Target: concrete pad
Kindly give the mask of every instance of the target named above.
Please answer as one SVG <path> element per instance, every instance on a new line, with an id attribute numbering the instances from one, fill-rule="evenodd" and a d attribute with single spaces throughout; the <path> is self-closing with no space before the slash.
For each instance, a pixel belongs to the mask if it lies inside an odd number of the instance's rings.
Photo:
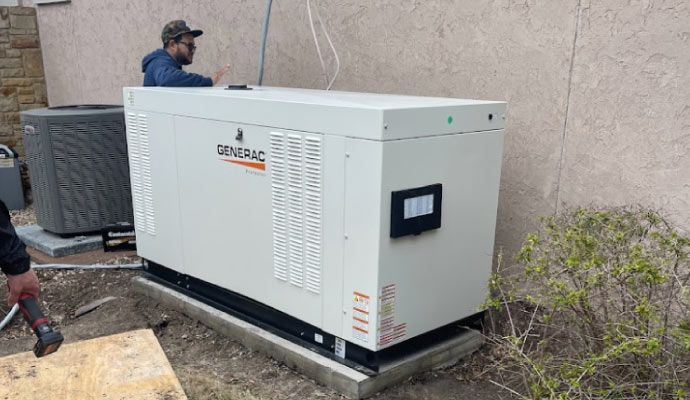
<path id="1" fill-rule="evenodd" d="M 105 252 L 101 246 L 98 250 L 93 250 L 76 254 L 69 255 L 61 257 L 52 257 L 29 246 L 27 249 L 32 261 L 38 264 L 61 264 L 84 265 L 107 264 L 121 264 L 123 259 L 128 262 L 140 259 L 134 251 Z"/>
<path id="2" fill-rule="evenodd" d="M 102 238 L 100 234 L 84 236 L 76 236 L 68 238 L 63 238 L 57 235 L 44 230 L 37 225 L 29 225 L 25 226 L 20 226 L 15 228 L 18 236 L 25 244 L 52 257 L 61 257 L 93 250 L 102 249 Z"/>
<path id="3" fill-rule="evenodd" d="M 382 367 L 379 375 L 369 376 L 273 334 L 247 322 L 232 316 L 165 286 L 142 277 L 132 279 L 135 290 L 152 298 L 171 308 L 177 310 L 252 349 L 260 352 L 297 370 L 318 382 L 352 399 L 366 398 L 415 374 L 441 366 L 456 362 L 477 350 L 483 344 L 483 337 L 478 331 L 468 330 L 457 336 L 420 351 L 394 363 Z"/>

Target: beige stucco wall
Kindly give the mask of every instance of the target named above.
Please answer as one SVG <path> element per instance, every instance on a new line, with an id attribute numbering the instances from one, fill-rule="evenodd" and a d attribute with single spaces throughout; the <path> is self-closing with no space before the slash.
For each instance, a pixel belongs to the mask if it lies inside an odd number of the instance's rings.
<path id="1" fill-rule="evenodd" d="M 497 245 L 514 250 L 527 230 L 535 226 L 535 216 L 552 213 L 564 204 L 644 204 L 664 207 L 675 219 L 690 228 L 690 160 L 690 108 L 687 88 L 690 78 L 690 12 L 685 0 L 606 0 L 493 0 L 312 0 L 318 4 L 339 55 L 342 67 L 333 89 L 498 100 L 509 101 L 508 124 L 499 207 Z M 255 83 L 264 2 L 260 0 L 200 0 L 196 1 L 150 0 L 73 0 L 69 3 L 37 6 L 50 104 L 121 102 L 121 86 L 141 84 L 140 59 L 159 45 L 160 30 L 166 21 L 180 18 L 205 31 L 190 71 L 209 74 L 226 61 L 233 67 L 222 82 Z M 276 0 L 273 5 L 264 76 L 264 85 L 321 88 L 325 87 L 307 18 L 306 0 Z"/>
<path id="2" fill-rule="evenodd" d="M 690 230 L 690 4 L 687 0 L 663 1 L 584 1 L 576 45 L 562 172 L 560 204 L 637 204 L 650 205 L 664 211 L 678 224 Z"/>

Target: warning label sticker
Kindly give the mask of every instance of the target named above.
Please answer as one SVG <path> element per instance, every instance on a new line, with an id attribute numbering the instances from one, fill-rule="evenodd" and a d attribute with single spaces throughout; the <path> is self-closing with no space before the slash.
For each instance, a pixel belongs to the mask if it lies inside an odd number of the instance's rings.
<path id="1" fill-rule="evenodd" d="M 353 337 L 359 340 L 366 342 L 368 342 L 368 333 L 363 332 L 360 330 L 353 327 Z"/>
<path id="2" fill-rule="evenodd" d="M 406 323 L 395 324 L 395 308 L 396 286 L 394 283 L 381 288 L 378 304 L 379 304 L 378 317 L 377 341 L 379 346 L 385 346 L 398 341 L 406 335 Z"/>
<path id="3" fill-rule="evenodd" d="M 353 309 L 353 319 L 364 321 L 368 323 L 369 321 L 369 314 L 361 311 L 356 310 L 358 309 Z"/>
<path id="4" fill-rule="evenodd" d="M 353 292 L 352 328 L 352 336 L 357 339 L 368 342 L 369 324 L 369 317 L 370 297 L 358 292 Z"/>
<path id="5" fill-rule="evenodd" d="M 14 159 L 12 158 L 0 158 L 0 168 L 14 168 Z"/>
<path id="6" fill-rule="evenodd" d="M 368 323 L 366 322 L 364 322 L 355 318 L 353 318 L 353 327 L 358 328 L 359 331 L 362 332 L 368 332 Z"/>
<path id="7" fill-rule="evenodd" d="M 370 298 L 367 296 L 358 292 L 353 292 L 353 308 L 358 309 L 363 312 L 369 313 L 369 310 Z"/>
<path id="8" fill-rule="evenodd" d="M 346 355 L 346 341 L 336 336 L 335 340 L 335 348 L 334 350 L 336 357 L 342 358 L 344 359 Z"/>

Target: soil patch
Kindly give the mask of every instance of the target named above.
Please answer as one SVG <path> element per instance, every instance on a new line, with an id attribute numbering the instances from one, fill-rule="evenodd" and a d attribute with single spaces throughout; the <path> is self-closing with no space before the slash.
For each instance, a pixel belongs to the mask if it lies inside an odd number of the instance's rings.
<path id="1" fill-rule="evenodd" d="M 314 399 L 341 399 L 340 395 L 274 360 L 247 348 L 179 312 L 167 308 L 133 290 L 131 280 L 144 273 L 140 271 L 110 269 L 106 270 L 37 270 L 41 285 L 40 305 L 54 327 L 62 332 L 67 343 L 144 328 L 152 328 L 190 400 Z M 403 383 L 374 395 L 372 399 L 412 400 L 487 399 L 507 398 L 505 394 L 487 380 L 486 374 L 481 374 L 489 349 L 484 349 L 470 360 L 451 367 L 419 374 Z M 9 325 L 0 332 L 0 357 L 20 352 L 30 351 L 36 339 L 21 316 L 17 315 Z M 62 258 L 46 260 L 41 257 L 34 257 L 34 261 L 67 264 L 86 263 L 136 263 L 141 261 L 131 253 L 105 253 L 96 251 L 69 259 Z M 75 311 L 86 304 L 110 296 L 117 298 L 78 318 L 73 317 Z M 13 212 L 12 218 L 16 225 L 36 222 L 30 208 L 22 212 Z M 6 286 L 0 276 L 0 319 L 8 312 Z"/>
<path id="2" fill-rule="evenodd" d="M 143 328 L 152 328 L 190 399 L 340 399 L 339 395 L 279 363 L 239 344 L 181 313 L 166 308 L 147 297 L 133 291 L 131 279 L 143 272 L 120 270 L 38 270 L 42 286 L 40 304 L 54 327 L 63 333 L 66 343 Z M 472 379 L 473 371 L 464 363 L 453 367 L 421 374 L 402 384 L 379 393 L 373 399 L 497 399 L 497 388 L 487 381 Z M 31 350 L 36 338 L 18 314 L 0 334 L 0 356 Z M 117 298 L 78 318 L 72 317 L 75 310 L 91 302 L 109 296 Z M 6 303 L 7 291 L 5 285 L 0 285 L 0 314 L 5 315 L 8 310 Z"/>

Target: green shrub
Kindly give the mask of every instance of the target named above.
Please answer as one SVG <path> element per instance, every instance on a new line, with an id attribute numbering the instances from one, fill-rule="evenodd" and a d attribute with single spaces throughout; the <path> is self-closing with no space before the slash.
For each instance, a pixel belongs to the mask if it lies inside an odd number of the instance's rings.
<path id="1" fill-rule="evenodd" d="M 539 233 L 528 235 L 511 268 L 492 275 L 486 304 L 493 328 L 487 337 L 497 346 L 495 353 L 502 357 L 496 383 L 524 399 L 690 399 L 690 239 L 676 231 L 657 213 L 649 210 L 624 208 L 609 210 L 577 209 L 556 217 L 542 218 Z"/>

